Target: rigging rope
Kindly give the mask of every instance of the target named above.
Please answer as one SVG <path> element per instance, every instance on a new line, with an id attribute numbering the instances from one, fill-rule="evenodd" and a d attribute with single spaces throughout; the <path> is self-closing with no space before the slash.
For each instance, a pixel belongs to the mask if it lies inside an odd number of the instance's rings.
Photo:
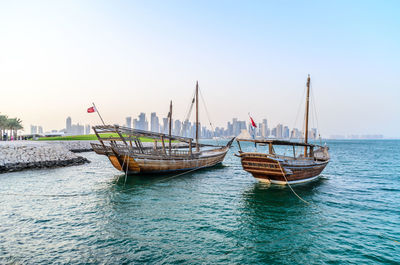
<path id="1" fill-rule="evenodd" d="M 191 98 L 191 103 L 190 103 L 187 111 L 186 114 L 184 121 L 184 122 L 188 120 L 190 119 L 188 118 L 190 118 L 194 103 L 195 103 L 195 92 L 194 92 Z"/>
<path id="2" fill-rule="evenodd" d="M 293 128 L 296 128 L 297 121 L 299 116 L 300 111 L 303 104 L 303 101 L 306 90 L 306 86 L 305 85 L 301 98 L 298 108 L 297 112 L 296 117 Z M 292 135 L 290 135 L 290 139 L 292 139 Z M 304 127 L 304 124 L 303 125 Z M 302 138 L 302 135 L 301 136 Z"/>
<path id="3" fill-rule="evenodd" d="M 322 146 L 322 141 L 320 133 L 318 118 L 316 108 L 316 99 L 315 101 L 313 90 L 311 90 L 312 102 L 313 107 L 314 111 L 314 113 L 316 121 L 317 128 L 318 132 L 318 136 L 320 141 L 320 145 Z"/>
<path id="4" fill-rule="evenodd" d="M 205 102 L 204 98 L 200 89 L 199 87 L 200 94 L 203 104 L 204 107 L 207 115 L 208 120 L 212 130 L 213 135 L 215 138 L 215 132 L 213 124 L 212 124 L 210 116 L 207 108 Z M 215 140 L 217 144 L 218 146 L 219 144 L 219 143 L 216 137 Z"/>

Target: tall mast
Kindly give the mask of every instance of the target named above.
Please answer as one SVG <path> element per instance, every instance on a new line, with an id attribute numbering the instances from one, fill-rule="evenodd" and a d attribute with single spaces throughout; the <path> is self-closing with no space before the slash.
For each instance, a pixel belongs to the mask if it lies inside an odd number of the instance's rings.
<path id="1" fill-rule="evenodd" d="M 198 81 L 196 81 L 196 151 L 199 152 L 199 134 L 198 136 L 199 130 L 199 119 L 198 114 L 199 116 L 198 106 L 199 108 L 198 99 Z"/>
<path id="2" fill-rule="evenodd" d="M 305 139 L 304 143 L 307 144 L 308 142 L 308 128 L 309 110 L 309 101 L 310 83 L 310 75 L 309 73 L 307 80 L 307 89 L 306 106 L 306 111 L 305 128 Z M 305 146 L 304 151 L 304 157 L 307 157 L 307 146 Z"/>
<path id="3" fill-rule="evenodd" d="M 171 155 L 172 146 L 171 143 L 172 126 L 172 99 L 170 102 L 169 118 L 169 154 Z"/>

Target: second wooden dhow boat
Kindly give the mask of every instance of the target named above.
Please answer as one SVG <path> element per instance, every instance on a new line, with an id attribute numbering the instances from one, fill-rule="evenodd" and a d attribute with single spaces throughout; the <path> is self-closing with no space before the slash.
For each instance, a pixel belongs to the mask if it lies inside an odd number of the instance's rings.
<path id="1" fill-rule="evenodd" d="M 93 150 L 98 154 L 107 156 L 110 161 L 115 168 L 128 174 L 149 173 L 165 173 L 198 169 L 202 168 L 211 167 L 222 162 L 234 139 L 230 140 L 225 146 L 199 144 L 199 138 L 198 101 L 198 85 L 196 82 L 196 88 L 195 97 L 191 104 L 196 103 L 196 137 L 195 141 L 191 138 L 171 135 L 172 111 L 172 102 L 170 106 L 169 119 L 169 134 L 165 134 L 135 129 L 113 125 L 104 125 L 94 126 L 93 129 L 100 143 L 101 144 L 92 144 Z M 141 142 L 145 137 L 146 143 Z"/>
<path id="2" fill-rule="evenodd" d="M 305 138 L 304 143 L 297 142 L 267 139 L 263 140 L 249 139 L 237 139 L 239 147 L 239 152 L 236 156 L 240 157 L 243 169 L 252 174 L 255 178 L 268 181 L 274 184 L 286 184 L 306 182 L 316 179 L 329 162 L 330 158 L 327 146 L 314 145 L 308 143 L 308 124 L 310 85 L 310 76 L 308 76 L 307 83 L 306 111 L 305 122 Z M 256 145 L 268 146 L 268 153 L 254 152 L 243 152 L 239 142 L 252 142 Z M 293 148 L 293 156 L 281 155 L 274 151 L 276 146 L 287 146 Z M 296 154 L 296 147 L 304 148 L 303 154 Z"/>
<path id="3" fill-rule="evenodd" d="M 255 178 L 268 181 L 274 184 L 290 184 L 306 182 L 316 179 L 329 162 L 329 158 L 328 147 L 296 142 L 277 140 L 257 140 L 237 139 L 239 146 L 239 156 L 244 170 L 252 174 Z M 243 152 L 240 145 L 240 142 L 253 142 L 255 145 L 268 146 L 268 153 L 252 152 Z M 293 148 L 293 156 L 283 155 L 277 154 L 274 147 L 278 146 L 285 146 Z M 298 156 L 296 154 L 296 147 L 304 147 L 306 153 Z"/>

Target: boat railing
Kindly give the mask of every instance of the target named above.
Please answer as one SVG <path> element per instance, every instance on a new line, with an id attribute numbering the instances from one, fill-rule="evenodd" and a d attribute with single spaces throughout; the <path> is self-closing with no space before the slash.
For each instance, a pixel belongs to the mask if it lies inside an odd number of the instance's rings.
<path id="1" fill-rule="evenodd" d="M 92 144 L 92 147 L 95 152 L 99 154 L 112 154 L 114 149 L 118 154 L 123 155 L 137 155 L 158 156 L 162 156 L 183 157 L 187 157 L 195 155 L 194 153 L 190 154 L 190 152 L 186 150 L 172 149 L 171 151 L 167 148 L 164 150 L 160 148 L 154 149 L 140 149 L 132 146 L 120 145 L 116 144 L 112 146 L 106 145 L 96 144 Z"/>

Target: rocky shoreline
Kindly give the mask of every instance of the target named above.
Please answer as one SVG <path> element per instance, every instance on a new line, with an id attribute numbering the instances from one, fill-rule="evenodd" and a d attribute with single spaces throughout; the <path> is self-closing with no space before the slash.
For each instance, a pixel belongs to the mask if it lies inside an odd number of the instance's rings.
<path id="1" fill-rule="evenodd" d="M 91 162 L 87 159 L 83 157 L 78 157 L 73 159 L 65 160 L 41 161 L 36 162 L 24 163 L 13 163 L 5 164 L 2 166 L 0 166 L 0 173 L 19 171 L 31 169 L 38 169 L 49 168 L 64 167 L 68 166 L 79 165 Z"/>
<path id="2" fill-rule="evenodd" d="M 79 152 L 92 151 L 89 140 L 82 143 L 78 141 L 68 142 L 50 142 L 28 141 L 15 141 L 11 142 L 0 142 L 0 173 L 18 171 L 32 169 L 52 168 L 79 165 L 91 162 L 87 159 L 77 155 L 73 152 Z"/>

